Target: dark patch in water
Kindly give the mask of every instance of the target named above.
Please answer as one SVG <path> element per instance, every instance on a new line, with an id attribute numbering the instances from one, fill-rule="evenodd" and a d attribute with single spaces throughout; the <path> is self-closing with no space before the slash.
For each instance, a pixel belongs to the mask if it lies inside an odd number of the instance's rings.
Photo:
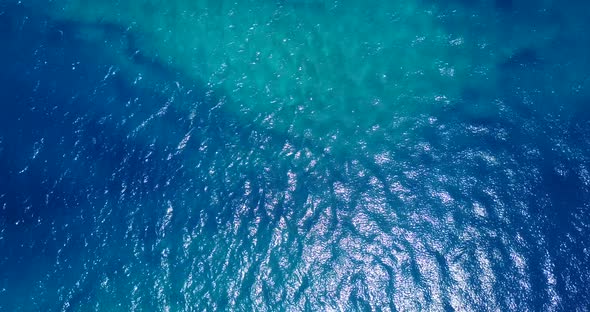
<path id="1" fill-rule="evenodd" d="M 519 50 L 514 53 L 504 61 L 500 66 L 505 69 L 526 68 L 534 68 L 540 65 L 542 62 L 537 52 L 534 48 L 524 48 Z"/>
<path id="2" fill-rule="evenodd" d="M 509 10 L 513 8 L 513 0 L 495 0 L 495 7 L 498 9 L 505 10 Z"/>

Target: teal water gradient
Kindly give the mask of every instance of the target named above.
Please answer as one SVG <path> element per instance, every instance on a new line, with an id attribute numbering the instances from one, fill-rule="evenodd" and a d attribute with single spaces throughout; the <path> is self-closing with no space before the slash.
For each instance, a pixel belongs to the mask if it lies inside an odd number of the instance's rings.
<path id="1" fill-rule="evenodd" d="M 514 1 L 404 1 L 136 1 L 0 2 L 0 105 L 0 311 L 122 311 L 281 310 L 583 311 L 590 305 L 589 193 L 590 179 L 589 71 L 588 4 Z"/>

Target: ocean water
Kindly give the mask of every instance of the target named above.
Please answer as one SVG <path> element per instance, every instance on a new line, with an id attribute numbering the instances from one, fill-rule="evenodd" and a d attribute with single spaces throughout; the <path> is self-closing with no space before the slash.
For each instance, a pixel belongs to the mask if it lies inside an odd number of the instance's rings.
<path id="1" fill-rule="evenodd" d="M 590 55 L 590 3 L 582 1 L 431 1 L 265 0 L 231 1 L 81 0 L 27 1 L 0 0 L 0 311 L 590 311 Z"/>

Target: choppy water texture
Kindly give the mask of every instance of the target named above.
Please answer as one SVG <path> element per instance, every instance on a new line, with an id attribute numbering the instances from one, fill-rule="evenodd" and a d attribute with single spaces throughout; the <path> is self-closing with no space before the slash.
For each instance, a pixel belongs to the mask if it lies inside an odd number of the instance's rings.
<path id="1" fill-rule="evenodd" d="M 590 305 L 590 72 L 590 3 L 583 1 L 468 1 L 454 0 L 366 1 L 274 0 L 224 1 L 88 0 L 24 1 L 2 0 L 0 12 L 0 311 L 191 311 L 214 310 L 275 311 L 589 311 Z"/>

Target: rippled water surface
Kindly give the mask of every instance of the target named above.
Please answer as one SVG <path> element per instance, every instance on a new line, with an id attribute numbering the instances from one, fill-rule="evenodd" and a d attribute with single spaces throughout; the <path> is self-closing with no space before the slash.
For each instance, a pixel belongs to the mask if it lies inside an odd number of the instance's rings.
<path id="1" fill-rule="evenodd" d="M 588 311 L 590 307 L 590 70 L 590 5 L 582 1 L 378 1 L 264 0 L 226 1 L 86 0 L 24 1 L 2 0 L 0 12 L 0 311 Z"/>

